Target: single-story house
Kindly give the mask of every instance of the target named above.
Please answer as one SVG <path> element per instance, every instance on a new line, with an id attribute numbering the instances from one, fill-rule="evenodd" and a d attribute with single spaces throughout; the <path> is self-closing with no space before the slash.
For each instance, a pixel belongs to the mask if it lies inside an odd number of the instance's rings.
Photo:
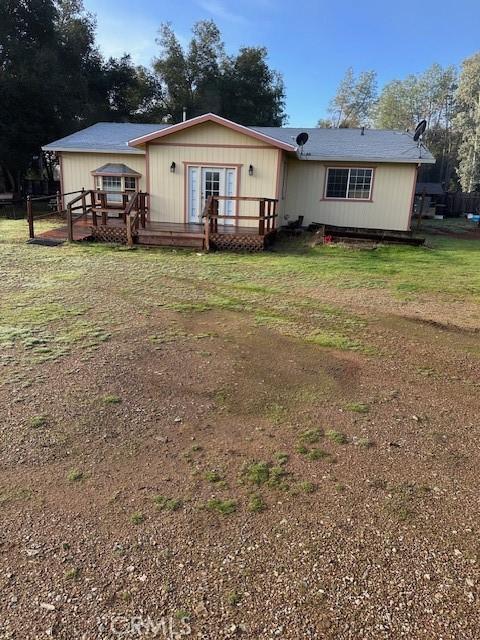
<path id="1" fill-rule="evenodd" d="M 270 230 L 303 215 L 304 224 L 319 223 L 344 227 L 404 231 L 409 230 L 418 168 L 424 163 L 434 163 L 433 155 L 414 141 L 411 133 L 385 130 L 270 127 L 247 127 L 210 113 L 174 124 L 99 123 L 42 147 L 46 151 L 55 151 L 59 157 L 62 193 L 67 194 L 83 189 L 106 193 L 102 206 L 121 209 L 131 194 L 140 191 L 148 194 L 148 220 L 152 223 L 191 225 L 202 223 L 202 213 L 209 197 L 218 198 L 216 212 L 222 227 L 257 228 L 259 215 L 277 219 L 267 225 Z M 76 196 L 65 195 L 66 203 Z"/>

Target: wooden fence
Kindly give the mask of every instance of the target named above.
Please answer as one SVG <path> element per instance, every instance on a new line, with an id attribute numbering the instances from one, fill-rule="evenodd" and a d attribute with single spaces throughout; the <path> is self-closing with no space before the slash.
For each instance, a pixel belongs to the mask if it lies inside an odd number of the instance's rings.
<path id="1" fill-rule="evenodd" d="M 461 216 L 467 213 L 480 213 L 480 192 L 473 192 L 469 193 L 459 192 L 454 192 L 452 193 L 448 193 L 446 197 L 446 212 L 452 216 Z"/>

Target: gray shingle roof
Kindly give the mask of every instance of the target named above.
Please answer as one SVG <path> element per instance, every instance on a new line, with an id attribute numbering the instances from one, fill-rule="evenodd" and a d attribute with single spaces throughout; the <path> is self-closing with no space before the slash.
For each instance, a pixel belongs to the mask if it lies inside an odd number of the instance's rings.
<path id="1" fill-rule="evenodd" d="M 432 154 L 424 148 L 419 159 L 419 148 L 413 140 L 411 133 L 389 130 L 365 129 L 363 136 L 360 129 L 299 128 L 251 127 L 255 130 L 278 139 L 282 141 L 295 144 L 295 139 L 300 132 L 308 132 L 309 138 L 303 149 L 302 159 L 311 160 L 344 161 L 410 162 L 435 162 Z"/>
<path id="2" fill-rule="evenodd" d="M 137 154 L 144 151 L 128 146 L 128 141 L 134 138 L 151 133 L 169 125 L 162 124 L 115 123 L 100 122 L 82 130 L 44 146 L 43 150 L 62 151 L 108 151 Z"/>
<path id="3" fill-rule="evenodd" d="M 105 175 L 122 176 L 122 175 L 135 177 L 139 177 L 142 175 L 124 164 L 116 163 L 107 163 L 98 168 L 91 173 L 99 175 Z"/>
<path id="4" fill-rule="evenodd" d="M 302 160 L 393 162 L 411 162 L 431 163 L 435 161 L 431 153 L 425 149 L 419 150 L 410 133 L 398 131 L 366 129 L 363 136 L 360 129 L 295 128 L 265 127 L 251 127 L 252 130 L 265 134 L 282 142 L 294 144 L 298 134 L 304 131 L 310 136 L 304 147 L 302 155 L 297 154 Z M 168 127 L 167 124 L 99 123 L 45 146 L 42 149 L 56 151 L 106 151 L 138 154 L 144 150 L 128 146 L 128 141 Z"/>

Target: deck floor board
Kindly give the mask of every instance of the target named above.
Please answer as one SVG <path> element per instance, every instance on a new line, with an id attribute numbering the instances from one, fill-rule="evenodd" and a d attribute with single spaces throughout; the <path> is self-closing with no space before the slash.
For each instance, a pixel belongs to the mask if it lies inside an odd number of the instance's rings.
<path id="1" fill-rule="evenodd" d="M 203 238 L 204 234 L 204 225 L 197 223 L 179 223 L 167 222 L 147 221 L 145 229 L 140 226 L 138 230 L 138 238 L 140 245 L 142 236 L 152 238 L 158 235 L 159 241 L 166 236 L 174 237 Z M 218 224 L 218 233 L 224 235 L 232 235 L 253 236 L 260 237 L 258 231 L 258 227 L 243 227 L 232 225 L 222 225 Z M 73 226 L 74 232 L 74 240 L 77 241 L 85 240 L 91 237 L 91 229 L 93 225 L 91 217 L 78 219 Z M 36 235 L 40 238 L 49 238 L 58 240 L 67 239 L 67 225 L 60 225 L 60 226 Z M 119 218 L 109 217 L 107 226 L 117 228 L 125 228 L 124 222 Z M 99 225 L 101 225 L 101 218 L 100 215 L 97 219 Z"/>

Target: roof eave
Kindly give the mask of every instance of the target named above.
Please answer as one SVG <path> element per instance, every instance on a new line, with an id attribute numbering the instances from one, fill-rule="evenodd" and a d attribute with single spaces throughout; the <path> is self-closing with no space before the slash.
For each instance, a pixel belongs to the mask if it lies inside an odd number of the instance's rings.
<path id="1" fill-rule="evenodd" d="M 432 164 L 437 161 L 433 158 L 393 158 L 361 157 L 344 156 L 340 157 L 309 155 L 309 156 L 297 154 L 296 155 L 299 160 L 330 162 L 368 162 L 394 164 Z"/>
<path id="2" fill-rule="evenodd" d="M 42 151 L 64 152 L 87 153 L 99 153 L 120 154 L 125 153 L 130 155 L 134 154 L 139 155 L 144 155 L 145 151 L 142 149 L 138 149 L 130 147 L 126 147 L 125 149 L 112 148 L 94 149 L 76 148 L 51 146 L 47 145 L 42 147 L 41 146 Z"/>
<path id="3" fill-rule="evenodd" d="M 287 151 L 296 151 L 297 147 L 281 141 L 271 136 L 259 132 L 251 128 L 236 123 L 215 114 L 209 113 L 170 126 L 140 137 L 132 139 L 127 144 L 133 148 L 151 141 L 171 135 L 175 133 L 206 122 L 214 122 L 248 136 L 267 143 L 274 147 Z"/>

